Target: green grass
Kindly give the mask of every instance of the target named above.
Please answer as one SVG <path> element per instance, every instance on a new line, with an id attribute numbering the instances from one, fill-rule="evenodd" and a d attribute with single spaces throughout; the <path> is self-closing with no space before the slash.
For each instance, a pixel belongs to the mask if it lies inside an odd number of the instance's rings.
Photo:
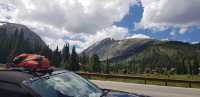
<path id="1" fill-rule="evenodd" d="M 195 80 L 200 81 L 200 75 L 192 75 L 194 76 L 188 75 L 172 75 L 166 76 L 168 75 L 154 74 L 141 74 L 143 75 L 138 75 L 140 76 L 154 78 L 158 78 L 169 79 L 182 80 Z M 134 76 L 133 74 L 132 76 Z"/>
<path id="2" fill-rule="evenodd" d="M 5 65 L 0 63 L 0 68 L 5 67 Z"/>
<path id="3" fill-rule="evenodd" d="M 171 76 L 154 74 L 144 74 L 142 75 L 137 75 L 138 76 L 148 77 L 155 78 L 173 79 L 180 80 L 195 80 L 200 81 L 200 76 L 195 75 L 197 76 L 183 75 L 171 75 Z M 86 78 L 94 80 L 99 80 L 110 81 L 123 82 L 130 83 L 145 84 L 145 81 L 143 80 L 128 79 L 112 78 L 96 77 L 95 77 L 86 77 Z M 169 82 L 168 81 L 167 86 L 183 87 L 189 87 L 189 84 L 187 83 L 173 83 Z M 146 84 L 154 85 L 158 85 L 165 86 L 165 82 L 153 81 L 147 81 Z M 192 84 L 192 88 L 200 88 L 200 84 Z M 136 76 L 136 75 L 132 75 L 132 76 Z"/>

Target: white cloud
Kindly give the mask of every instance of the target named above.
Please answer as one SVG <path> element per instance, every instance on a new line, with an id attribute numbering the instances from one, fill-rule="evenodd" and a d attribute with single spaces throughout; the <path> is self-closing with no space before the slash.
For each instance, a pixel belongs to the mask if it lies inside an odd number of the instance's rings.
<path id="1" fill-rule="evenodd" d="M 187 32 L 188 30 L 188 28 L 186 27 L 182 27 L 179 31 L 180 34 L 183 34 Z"/>
<path id="2" fill-rule="evenodd" d="M 163 38 L 163 39 L 160 40 L 162 41 L 169 41 L 171 39 L 167 38 Z"/>
<path id="3" fill-rule="evenodd" d="M 61 50 L 66 43 L 66 41 L 61 38 L 57 39 L 47 38 L 49 37 L 43 37 L 43 39 L 51 49 L 55 50 L 57 47 Z"/>
<path id="4" fill-rule="evenodd" d="M 147 39 L 151 38 L 151 37 L 144 34 L 134 34 L 131 36 L 127 37 L 127 39 L 136 38 L 143 38 Z"/>
<path id="5" fill-rule="evenodd" d="M 114 26 L 113 26 L 106 28 L 97 32 L 96 36 L 101 39 L 98 40 L 110 37 L 115 39 L 118 40 L 124 39 L 128 34 L 128 29 L 126 28 Z"/>
<path id="6" fill-rule="evenodd" d="M 177 32 L 174 31 L 170 32 L 171 37 L 172 36 L 175 36 L 177 34 L 175 33 Z"/>
<path id="7" fill-rule="evenodd" d="M 60 49 L 67 40 L 71 43 L 75 45 L 79 45 L 81 50 L 95 42 L 100 40 L 106 37 L 111 37 L 121 39 L 128 33 L 127 29 L 119 27 L 113 26 L 113 22 L 119 21 L 128 13 L 130 6 L 138 2 L 135 0 L 49 0 L 0 0 L 0 20 L 13 22 L 27 25 L 27 26 L 33 30 L 42 37 L 42 38 L 51 48 L 55 49 L 58 44 Z M 77 35 L 82 35 L 79 37 L 83 37 L 84 41 L 72 39 Z M 13 10 L 2 9 L 1 6 L 5 6 L 9 8 Z M 66 36 L 71 38 L 69 39 L 65 39 Z M 6 18 L 10 16 L 10 19 Z"/>
<path id="8" fill-rule="evenodd" d="M 200 42 L 198 41 L 195 41 L 191 42 L 191 44 L 199 44 Z"/>
<path id="9" fill-rule="evenodd" d="M 196 25 L 200 25 L 200 11 L 197 9 L 200 9 L 200 0 L 141 0 L 142 5 L 144 8 L 143 16 L 141 21 L 140 24 L 141 25 L 148 28 L 154 27 L 158 27 L 159 28 L 165 26 L 186 27 Z"/>
<path id="10" fill-rule="evenodd" d="M 12 21 L 12 16 L 13 18 L 16 13 L 15 12 L 15 7 L 10 4 L 6 4 L 2 3 L 1 2 L 0 0 L 0 21 Z"/>
<path id="11" fill-rule="evenodd" d="M 50 0 L 16 0 L 12 2 L 9 3 L 15 7 L 16 7 L 16 11 L 17 13 L 15 17 L 15 22 L 28 21 L 29 23 L 34 22 L 40 23 L 53 26 L 60 29 L 64 29 L 69 31 L 74 32 L 95 33 L 97 31 L 110 26 L 114 23 L 112 22 L 120 21 L 128 12 L 130 5 L 135 4 L 134 0 L 83 0 L 51 0 L 51 2 L 48 1 Z"/>

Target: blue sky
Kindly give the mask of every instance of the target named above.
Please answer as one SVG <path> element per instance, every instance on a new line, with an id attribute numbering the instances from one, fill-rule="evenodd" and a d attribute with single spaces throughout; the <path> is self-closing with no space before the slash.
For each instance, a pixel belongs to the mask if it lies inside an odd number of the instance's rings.
<path id="1" fill-rule="evenodd" d="M 128 14 L 125 16 L 124 17 L 121 21 L 115 22 L 114 25 L 125 27 L 129 29 L 130 31 L 131 32 L 134 27 L 134 23 L 139 22 L 140 22 L 141 18 L 142 18 L 143 10 L 142 6 L 140 5 L 134 5 L 130 6 L 130 8 Z"/>
<path id="2" fill-rule="evenodd" d="M 50 47 L 50 48 L 55 49 L 57 46 L 61 49 L 68 42 L 72 45 L 76 45 L 79 52 L 83 51 L 85 49 L 93 44 L 102 40 L 106 38 L 112 38 L 118 40 L 132 38 L 151 38 L 161 40 L 172 40 L 188 42 L 195 43 L 200 41 L 200 11 L 197 9 L 200 9 L 200 0 L 51 0 L 51 2 L 48 0 L 0 0 L 0 21 L 4 21 L 14 23 L 22 24 L 27 26 L 42 38 Z"/>
<path id="3" fill-rule="evenodd" d="M 188 29 L 185 33 L 179 34 L 181 33 L 178 33 L 181 28 L 179 27 L 173 27 L 173 26 L 166 29 L 162 31 L 156 31 L 151 29 L 140 29 L 134 30 L 134 24 L 140 22 L 142 18 L 143 12 L 144 11 L 142 5 L 132 5 L 130 8 L 129 12 L 121 21 L 117 22 L 114 23 L 114 25 L 127 28 L 129 31 L 129 35 L 136 34 L 143 34 L 151 37 L 152 38 L 160 40 L 167 40 L 165 39 L 171 40 L 187 42 L 193 43 L 198 42 L 200 41 L 200 30 L 199 26 L 190 26 L 186 28 Z M 173 35 L 169 33 L 174 33 Z"/>

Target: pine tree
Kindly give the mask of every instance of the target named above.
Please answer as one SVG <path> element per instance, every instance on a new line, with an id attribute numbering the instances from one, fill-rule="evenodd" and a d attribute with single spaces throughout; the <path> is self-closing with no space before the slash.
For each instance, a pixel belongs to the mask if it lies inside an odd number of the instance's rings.
<path id="1" fill-rule="evenodd" d="M 107 57 L 106 63 L 106 67 L 105 70 L 106 68 L 105 73 L 108 74 L 110 73 L 110 64 L 108 59 Z"/>
<path id="2" fill-rule="evenodd" d="M 8 62 L 12 62 L 11 61 L 16 55 L 20 53 L 20 44 L 23 44 L 19 42 L 23 42 L 19 40 L 23 40 L 19 38 L 23 38 L 23 34 L 25 33 L 18 34 L 18 30 L 16 29 L 13 36 L 11 36 L 11 39 L 15 39 L 11 41 L 8 42 L 12 45 L 10 48 L 10 52 L 7 59 Z"/>
<path id="3" fill-rule="evenodd" d="M 52 56 L 52 51 L 49 47 L 49 46 L 45 47 L 42 47 L 42 49 L 40 54 L 46 57 L 50 60 L 53 58 L 51 58 Z"/>
<path id="4" fill-rule="evenodd" d="M 81 70 L 85 71 L 89 71 L 89 58 L 85 53 L 84 51 L 80 57 L 80 59 L 79 59 L 82 66 L 81 65 Z"/>
<path id="5" fill-rule="evenodd" d="M 58 45 L 56 49 L 53 53 L 53 55 L 51 61 L 51 65 L 56 66 L 54 67 L 59 67 L 62 59 L 61 53 L 58 48 Z"/>
<path id="6" fill-rule="evenodd" d="M 73 45 L 72 52 L 70 59 L 70 68 L 72 71 L 76 71 L 80 70 L 80 66 L 78 60 L 78 56 L 76 52 L 76 47 L 74 46 Z"/>
<path id="7" fill-rule="evenodd" d="M 193 69 L 193 74 L 196 75 L 200 74 L 199 73 L 199 64 L 197 59 L 195 58 L 193 65 L 192 69 L 193 67 L 192 71 Z"/>
<path id="8" fill-rule="evenodd" d="M 92 66 L 92 70 L 93 72 L 97 72 L 100 73 L 102 69 L 101 67 L 101 63 L 99 59 L 99 56 L 97 54 L 93 54 L 95 55 L 92 55 L 91 59 L 89 60 L 91 60 L 90 63 Z"/>
<path id="9" fill-rule="evenodd" d="M 69 43 L 66 43 L 62 50 L 62 54 L 64 63 L 67 64 L 69 63 L 70 54 L 69 47 Z"/>
<path id="10" fill-rule="evenodd" d="M 81 58 L 80 56 L 80 60 L 81 64 L 89 64 L 89 57 L 84 53 L 86 52 L 83 52 Z"/>
<path id="11" fill-rule="evenodd" d="M 6 29 L 0 28 L 0 63 L 6 63 L 7 58 L 8 54 L 8 50 L 6 46 L 9 41 L 8 42 L 8 37 L 6 31 Z"/>

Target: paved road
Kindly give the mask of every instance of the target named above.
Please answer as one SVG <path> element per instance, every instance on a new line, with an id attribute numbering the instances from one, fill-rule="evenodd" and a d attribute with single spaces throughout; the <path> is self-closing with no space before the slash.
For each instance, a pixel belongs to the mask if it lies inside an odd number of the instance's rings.
<path id="1" fill-rule="evenodd" d="M 127 83 L 120 82 L 104 81 L 93 80 L 91 81 L 99 86 L 99 87 L 109 89 L 119 90 L 133 93 L 137 93 L 146 95 L 154 97 L 200 97 L 200 89 L 187 88 L 173 87 L 162 86 L 152 85 L 145 85 L 141 84 Z"/>

